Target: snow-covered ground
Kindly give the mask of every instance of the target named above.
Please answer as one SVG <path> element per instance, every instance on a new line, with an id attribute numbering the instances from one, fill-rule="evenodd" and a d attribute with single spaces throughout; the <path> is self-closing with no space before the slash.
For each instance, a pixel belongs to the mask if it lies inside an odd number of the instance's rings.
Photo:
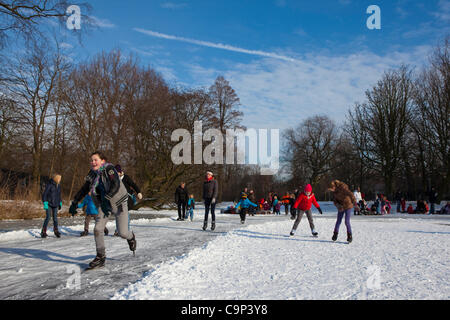
<path id="1" fill-rule="evenodd" d="M 109 236 L 106 240 L 108 260 L 104 269 L 81 273 L 79 287 L 69 288 L 78 267 L 84 268 L 95 255 L 93 236 L 78 238 L 82 225 L 62 228 L 63 238 L 57 239 L 49 232 L 50 238 L 43 240 L 38 237 L 39 229 L 8 232 L 0 234 L 0 299 L 228 299 L 405 299 L 450 299 L 450 216 L 439 216 L 398 214 L 387 216 L 352 216 L 354 242 L 347 245 L 344 222 L 338 241 L 331 242 L 336 213 L 331 204 L 322 202 L 325 213 L 322 217 L 313 209 L 318 238 L 311 237 L 307 218 L 303 219 L 294 237 L 288 237 L 293 223 L 286 215 L 248 217 L 245 225 L 240 225 L 238 216 L 217 214 L 217 227 L 215 232 L 201 230 L 202 210 L 197 210 L 194 222 L 176 222 L 176 211 L 165 211 L 166 218 L 132 220 L 131 225 L 138 240 L 138 250 L 135 258 L 130 254 L 125 240 Z M 108 225 L 112 234 L 114 227 L 112 220 Z"/>

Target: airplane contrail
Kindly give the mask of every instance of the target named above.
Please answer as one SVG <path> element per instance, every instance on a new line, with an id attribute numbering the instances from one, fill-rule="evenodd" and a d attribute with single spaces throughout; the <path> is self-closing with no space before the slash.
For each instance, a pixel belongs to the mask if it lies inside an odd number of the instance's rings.
<path id="1" fill-rule="evenodd" d="M 139 28 L 135 28 L 132 30 L 151 36 L 164 39 L 179 41 L 193 44 L 203 46 L 225 50 L 231 51 L 253 55 L 268 57 L 293 62 L 298 62 L 300 61 L 286 56 L 280 55 L 273 53 L 256 50 L 250 50 L 229 45 L 225 44 L 217 43 L 193 39 L 170 35 L 165 34 L 149 30 Z"/>

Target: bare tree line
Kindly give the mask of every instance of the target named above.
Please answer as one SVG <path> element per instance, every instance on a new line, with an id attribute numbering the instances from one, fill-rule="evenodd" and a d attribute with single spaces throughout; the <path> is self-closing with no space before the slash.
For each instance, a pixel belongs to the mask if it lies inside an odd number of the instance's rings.
<path id="1" fill-rule="evenodd" d="M 398 190 L 411 198 L 424 197 L 427 191 L 434 185 L 442 197 L 449 197 L 450 173 L 450 69 L 449 37 L 431 53 L 427 68 L 415 73 L 411 67 L 403 66 L 397 69 L 386 71 L 381 79 L 370 89 L 366 91 L 366 101 L 357 104 L 349 111 L 346 122 L 339 128 L 326 116 L 313 116 L 303 121 L 296 129 L 290 129 L 285 132 L 287 161 L 290 167 L 291 177 L 290 185 L 310 183 L 317 187 L 323 195 L 327 182 L 332 178 L 342 179 L 354 187 L 360 186 L 364 192 L 373 196 L 376 191 L 391 196 Z"/>

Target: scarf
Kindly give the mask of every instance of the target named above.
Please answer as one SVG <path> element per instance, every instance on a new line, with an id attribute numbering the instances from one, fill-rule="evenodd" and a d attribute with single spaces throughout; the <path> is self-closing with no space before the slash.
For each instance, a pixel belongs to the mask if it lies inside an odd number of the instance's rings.
<path id="1" fill-rule="evenodd" d="M 97 195 L 96 188 L 98 187 L 100 180 L 102 174 L 108 165 L 112 165 L 110 163 L 106 163 L 106 161 L 99 169 L 95 171 L 96 175 L 96 177 L 93 182 L 91 186 L 91 194 L 93 195 Z"/>

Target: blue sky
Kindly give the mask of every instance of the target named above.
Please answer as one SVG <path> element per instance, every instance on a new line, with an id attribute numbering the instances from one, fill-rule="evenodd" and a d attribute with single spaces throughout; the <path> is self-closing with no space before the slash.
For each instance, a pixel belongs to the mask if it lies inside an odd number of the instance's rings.
<path id="1" fill-rule="evenodd" d="M 142 0 L 118 1 L 95 0 L 89 2 L 93 8 L 92 15 L 97 19 L 99 28 L 86 36 L 81 47 L 74 36 L 68 36 L 66 40 L 70 56 L 76 60 L 84 60 L 104 50 L 119 48 L 127 53 L 131 52 L 138 56 L 143 65 L 149 65 L 158 70 L 171 85 L 191 87 L 209 87 L 218 75 L 224 75 L 237 92 L 241 100 L 241 109 L 244 113 L 244 125 L 253 128 L 285 128 L 295 126 L 306 117 L 317 114 L 327 114 L 338 122 L 343 122 L 348 109 L 356 102 L 364 100 L 364 94 L 382 75 L 385 70 L 397 67 L 403 63 L 421 68 L 432 48 L 450 32 L 450 0 L 419 1 L 401 0 L 380 1 L 376 0 L 295 1 L 287 0 L 253 1 L 248 0 L 232 1 L 175 1 Z M 370 30 L 366 27 L 367 7 L 374 4 L 381 8 L 381 30 Z"/>

